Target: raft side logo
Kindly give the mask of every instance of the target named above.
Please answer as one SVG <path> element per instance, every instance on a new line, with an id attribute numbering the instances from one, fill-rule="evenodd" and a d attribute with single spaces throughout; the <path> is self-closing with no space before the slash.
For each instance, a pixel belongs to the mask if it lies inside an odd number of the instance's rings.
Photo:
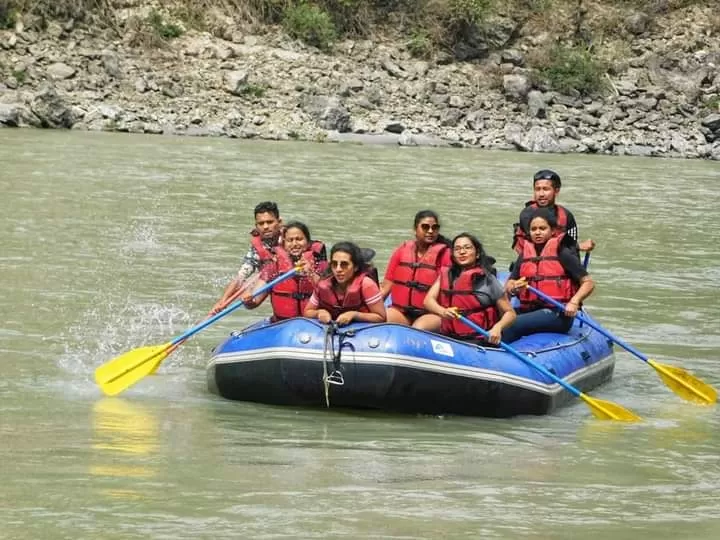
<path id="1" fill-rule="evenodd" d="M 443 342 L 438 341 L 431 339 L 432 348 L 435 353 L 446 356 L 450 357 L 454 357 L 454 352 L 450 344 Z"/>

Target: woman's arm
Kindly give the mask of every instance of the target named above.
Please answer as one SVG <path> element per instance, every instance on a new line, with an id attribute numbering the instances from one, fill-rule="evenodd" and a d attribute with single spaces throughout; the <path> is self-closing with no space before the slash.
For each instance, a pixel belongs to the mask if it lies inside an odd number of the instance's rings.
<path id="1" fill-rule="evenodd" d="M 438 303 L 438 299 L 440 290 L 440 278 L 438 278 L 431 287 L 425 297 L 423 305 L 426 310 L 431 313 L 439 316 L 445 319 L 451 319 L 455 318 L 455 311 L 449 308 L 453 306 L 443 306 Z"/>
<path id="2" fill-rule="evenodd" d="M 330 314 L 327 310 L 323 309 L 319 309 L 319 303 L 317 297 L 314 292 L 308 301 L 303 313 L 303 316 L 307 318 L 316 319 L 325 324 L 329 323 L 332 320 Z"/>
<path id="3" fill-rule="evenodd" d="M 506 294 L 497 300 L 496 305 L 497 309 L 503 314 L 494 326 L 489 331 L 489 342 L 495 345 L 500 343 L 502 331 L 512 325 L 516 318 L 516 313 L 511 304 Z"/>
<path id="4" fill-rule="evenodd" d="M 369 313 L 365 313 L 357 311 L 350 311 L 340 314 L 335 321 L 340 325 L 344 325 L 354 321 L 373 323 L 386 322 L 386 312 L 383 299 L 378 285 L 370 278 L 366 276 L 363 280 L 362 285 L 361 293 Z"/>
<path id="5" fill-rule="evenodd" d="M 580 279 L 580 287 L 573 297 L 566 303 L 565 314 L 570 317 L 574 317 L 583 301 L 593 293 L 595 285 L 594 282 L 589 274 Z"/>

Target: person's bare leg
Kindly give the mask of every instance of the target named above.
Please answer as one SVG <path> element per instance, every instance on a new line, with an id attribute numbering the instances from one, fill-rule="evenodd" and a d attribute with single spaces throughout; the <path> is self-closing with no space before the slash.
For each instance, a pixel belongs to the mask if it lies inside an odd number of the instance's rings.
<path id="1" fill-rule="evenodd" d="M 404 325 L 406 326 L 410 326 L 410 322 L 406 316 L 399 310 L 393 307 L 388 307 L 386 311 L 387 315 L 387 322 Z"/>
<path id="2" fill-rule="evenodd" d="M 440 316 L 433 314 L 428 313 L 421 316 L 412 324 L 412 327 L 422 330 L 433 332 L 439 332 L 441 325 L 442 320 Z"/>

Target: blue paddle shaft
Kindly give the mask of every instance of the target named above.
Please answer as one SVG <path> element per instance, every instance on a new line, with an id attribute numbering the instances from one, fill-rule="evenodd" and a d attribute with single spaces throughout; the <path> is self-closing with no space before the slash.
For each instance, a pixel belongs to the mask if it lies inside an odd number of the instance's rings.
<path id="1" fill-rule="evenodd" d="M 544 367 L 506 343 L 501 341 L 500 346 L 505 350 L 514 356 L 543 374 L 547 377 L 559 384 L 575 396 L 579 397 L 581 393 L 579 390 L 551 372 Z M 459 318 L 462 322 L 480 334 L 488 338 L 490 333 L 467 318 L 461 315 Z"/>
<path id="2" fill-rule="evenodd" d="M 589 251 L 585 253 L 583 261 L 583 266 L 586 270 L 587 269 L 589 262 L 590 257 L 590 253 Z"/>
<path id="3" fill-rule="evenodd" d="M 172 340 L 171 345 L 174 345 L 188 338 L 212 324 L 245 304 L 242 300 L 238 300 L 223 310 L 199 324 Z M 279 276 L 262 287 L 253 293 L 253 297 L 257 296 L 271 289 L 279 283 L 295 275 L 297 271 L 295 268 Z"/>
<path id="4" fill-rule="evenodd" d="M 644 361 L 648 362 L 649 358 L 629 344 L 611 334 L 611 333 L 593 321 L 582 314 L 582 312 L 578 312 L 576 316 L 586 324 L 594 329 L 632 354 Z M 565 306 L 561 303 L 533 287 L 528 285 L 528 289 L 538 296 L 540 298 L 561 310 L 565 311 Z"/>

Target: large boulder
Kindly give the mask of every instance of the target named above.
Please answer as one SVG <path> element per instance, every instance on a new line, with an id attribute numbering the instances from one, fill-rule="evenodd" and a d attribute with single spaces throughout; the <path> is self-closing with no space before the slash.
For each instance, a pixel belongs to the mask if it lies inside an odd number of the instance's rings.
<path id="1" fill-rule="evenodd" d="M 55 89 L 50 86 L 45 86 L 31 98 L 30 108 L 33 114 L 39 119 L 40 127 L 49 128 L 71 128 L 77 119 L 76 115 L 65 99 L 58 95 Z"/>
<path id="2" fill-rule="evenodd" d="M 350 114 L 336 97 L 314 96 L 310 96 L 305 101 L 302 108 L 308 114 L 313 117 L 319 127 L 328 130 L 334 130 L 343 133 L 352 131 Z"/>

